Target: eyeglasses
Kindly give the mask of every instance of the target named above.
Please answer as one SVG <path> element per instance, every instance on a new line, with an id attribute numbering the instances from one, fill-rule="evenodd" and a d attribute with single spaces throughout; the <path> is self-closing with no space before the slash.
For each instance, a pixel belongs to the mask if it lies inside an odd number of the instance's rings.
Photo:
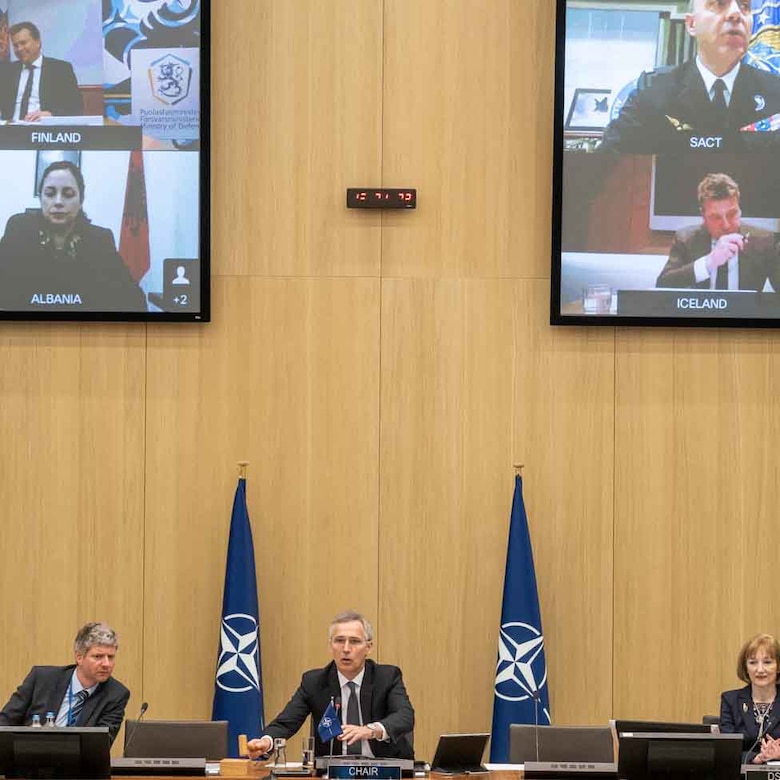
<path id="1" fill-rule="evenodd" d="M 359 647 L 367 644 L 366 640 L 361 639 L 354 637 L 346 637 L 338 636 L 331 639 L 332 644 L 339 647 L 347 646 L 352 647 Z"/>

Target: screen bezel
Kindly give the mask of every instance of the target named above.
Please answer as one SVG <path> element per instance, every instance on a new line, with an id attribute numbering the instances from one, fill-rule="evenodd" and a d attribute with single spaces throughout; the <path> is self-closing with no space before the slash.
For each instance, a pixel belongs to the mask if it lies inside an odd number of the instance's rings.
<path id="1" fill-rule="evenodd" d="M 628 326 L 696 328 L 752 328 L 768 329 L 780 327 L 780 315 L 773 317 L 760 317 L 664 316 L 637 316 L 622 314 L 595 315 L 591 314 L 563 313 L 562 290 L 563 257 L 562 252 L 564 149 L 565 123 L 568 116 L 564 100 L 566 37 L 566 13 L 569 0 L 556 0 L 555 38 L 553 156 L 551 246 L 550 323 L 554 326 L 578 326 L 615 327 Z M 576 154 L 588 154 L 588 152 L 572 152 Z M 774 293 L 780 297 L 780 289 Z"/>
<path id="2" fill-rule="evenodd" d="M 76 727 L 62 728 L 18 726 L 0 726 L 0 773 L 10 778 L 34 778 L 38 777 L 63 778 L 83 778 L 87 780 L 102 780 L 110 777 L 110 737 L 108 727 Z M 52 757 L 52 743 L 77 747 L 78 761 L 78 771 L 71 773 L 60 767 L 42 761 L 43 769 L 39 769 L 37 774 L 29 771 L 27 765 L 22 765 L 16 760 L 16 743 L 24 743 L 26 747 L 34 746 L 37 741 L 40 748 L 40 756 L 49 761 Z"/>
<path id="3" fill-rule="evenodd" d="M 211 0 L 199 0 L 200 30 L 199 66 L 200 70 L 199 99 L 200 110 L 199 129 L 199 187 L 198 232 L 200 287 L 200 306 L 198 311 L 179 312 L 171 311 L 142 311 L 62 310 L 40 309 L 36 310 L 0 309 L 0 321 L 24 322 L 28 321 L 176 323 L 181 322 L 206 323 L 211 321 L 211 126 L 210 122 L 211 38 Z M 119 243 L 119 236 L 115 236 L 115 242 Z"/>
<path id="4" fill-rule="evenodd" d="M 740 775 L 742 756 L 742 734 L 711 734 L 675 732 L 671 733 L 653 732 L 618 733 L 618 775 L 627 780 L 648 780 L 654 777 L 663 776 L 651 771 L 651 755 L 654 747 L 663 747 L 683 745 L 687 748 L 680 752 L 691 756 L 691 747 L 695 745 L 712 747 L 713 768 L 702 768 L 702 774 L 695 773 L 688 775 L 693 778 L 706 777 L 716 780 L 729 780 Z M 703 774 L 709 770 L 711 774 Z"/>

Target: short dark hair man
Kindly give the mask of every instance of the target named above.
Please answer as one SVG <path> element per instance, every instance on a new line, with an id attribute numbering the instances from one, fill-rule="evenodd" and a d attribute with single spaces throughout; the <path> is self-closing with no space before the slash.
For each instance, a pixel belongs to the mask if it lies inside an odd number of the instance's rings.
<path id="1" fill-rule="evenodd" d="M 685 21 L 687 31 L 697 42 L 697 58 L 677 67 L 660 69 L 640 75 L 637 88 L 617 116 L 605 130 L 600 150 L 642 154 L 703 148 L 710 149 L 765 149 L 780 143 L 780 134 L 769 119 L 780 113 L 780 76 L 751 67 L 742 61 L 749 45 L 752 26 L 751 0 L 692 0 Z M 767 120 L 769 131 L 747 131 L 763 120 Z"/>
<path id="2" fill-rule="evenodd" d="M 315 735 L 315 756 L 331 754 L 331 743 L 321 741 L 316 728 L 331 701 L 341 703 L 340 712 L 343 724 L 343 734 L 336 739 L 333 754 L 353 752 L 378 758 L 413 758 L 413 749 L 409 736 L 414 726 L 414 712 L 405 688 L 400 669 L 395 666 L 378 664 L 367 658 L 373 646 L 373 632 L 370 624 L 360 613 L 349 611 L 336 616 L 329 626 L 329 644 L 333 660 L 326 667 L 305 672 L 299 687 L 283 710 L 266 728 L 264 736 L 248 741 L 249 756 L 256 758 L 270 752 L 275 738 L 289 738 L 296 733 L 311 713 Z M 359 723 L 350 723 L 350 709 L 358 714 Z M 355 706 L 350 707 L 350 698 L 353 694 L 356 698 Z"/>
<path id="3" fill-rule="evenodd" d="M 87 623 L 77 633 L 74 643 L 75 664 L 64 666 L 34 666 L 0 712 L 0 725 L 30 725 L 34 715 L 38 715 L 43 723 L 47 713 L 53 712 L 57 726 L 104 726 L 109 728 L 112 743 L 121 727 L 130 692 L 122 683 L 112 677 L 118 645 L 117 635 L 110 627 L 102 623 Z"/>
<path id="4" fill-rule="evenodd" d="M 83 114 L 83 101 L 72 66 L 69 62 L 43 55 L 40 31 L 33 22 L 23 21 L 9 27 L 9 34 L 17 62 L 3 64 L 0 70 L 0 114 L 5 121 L 36 121 L 45 116 L 73 116 Z"/>
<path id="5" fill-rule="evenodd" d="M 656 283 L 656 287 L 679 288 L 762 290 L 768 278 L 775 291 L 780 291 L 780 260 L 774 234 L 756 227 L 741 223 L 740 188 L 731 177 L 723 173 L 713 173 L 706 176 L 698 186 L 698 201 L 703 220 L 702 225 L 685 228 L 677 232 L 668 260 Z"/>

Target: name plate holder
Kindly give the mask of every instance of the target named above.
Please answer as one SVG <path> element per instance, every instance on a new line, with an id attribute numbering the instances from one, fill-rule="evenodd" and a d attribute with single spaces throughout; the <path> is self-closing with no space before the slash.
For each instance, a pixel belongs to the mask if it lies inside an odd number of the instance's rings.
<path id="1" fill-rule="evenodd" d="M 618 780 L 617 763 L 585 762 L 524 762 L 524 779 L 558 778 L 585 777 L 591 780 Z"/>
<path id="2" fill-rule="evenodd" d="M 742 775 L 746 778 L 753 778 L 753 780 L 780 780 L 780 762 L 773 761 L 765 764 L 743 764 L 741 768 Z"/>
<path id="3" fill-rule="evenodd" d="M 413 771 L 414 761 L 405 759 L 379 759 L 356 756 L 324 756 L 316 759 L 315 764 L 316 768 L 326 770 L 329 780 L 400 780 L 403 773 Z"/>

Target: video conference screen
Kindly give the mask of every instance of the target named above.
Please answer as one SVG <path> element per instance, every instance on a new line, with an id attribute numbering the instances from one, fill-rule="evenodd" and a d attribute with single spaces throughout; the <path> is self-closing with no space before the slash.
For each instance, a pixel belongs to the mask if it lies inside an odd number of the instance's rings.
<path id="1" fill-rule="evenodd" d="M 557 0 L 556 96 L 551 324 L 780 326 L 780 2 L 774 0 Z"/>
<path id="2" fill-rule="evenodd" d="M 0 319 L 209 321 L 209 0 L 0 0 L 0 179 Z"/>

